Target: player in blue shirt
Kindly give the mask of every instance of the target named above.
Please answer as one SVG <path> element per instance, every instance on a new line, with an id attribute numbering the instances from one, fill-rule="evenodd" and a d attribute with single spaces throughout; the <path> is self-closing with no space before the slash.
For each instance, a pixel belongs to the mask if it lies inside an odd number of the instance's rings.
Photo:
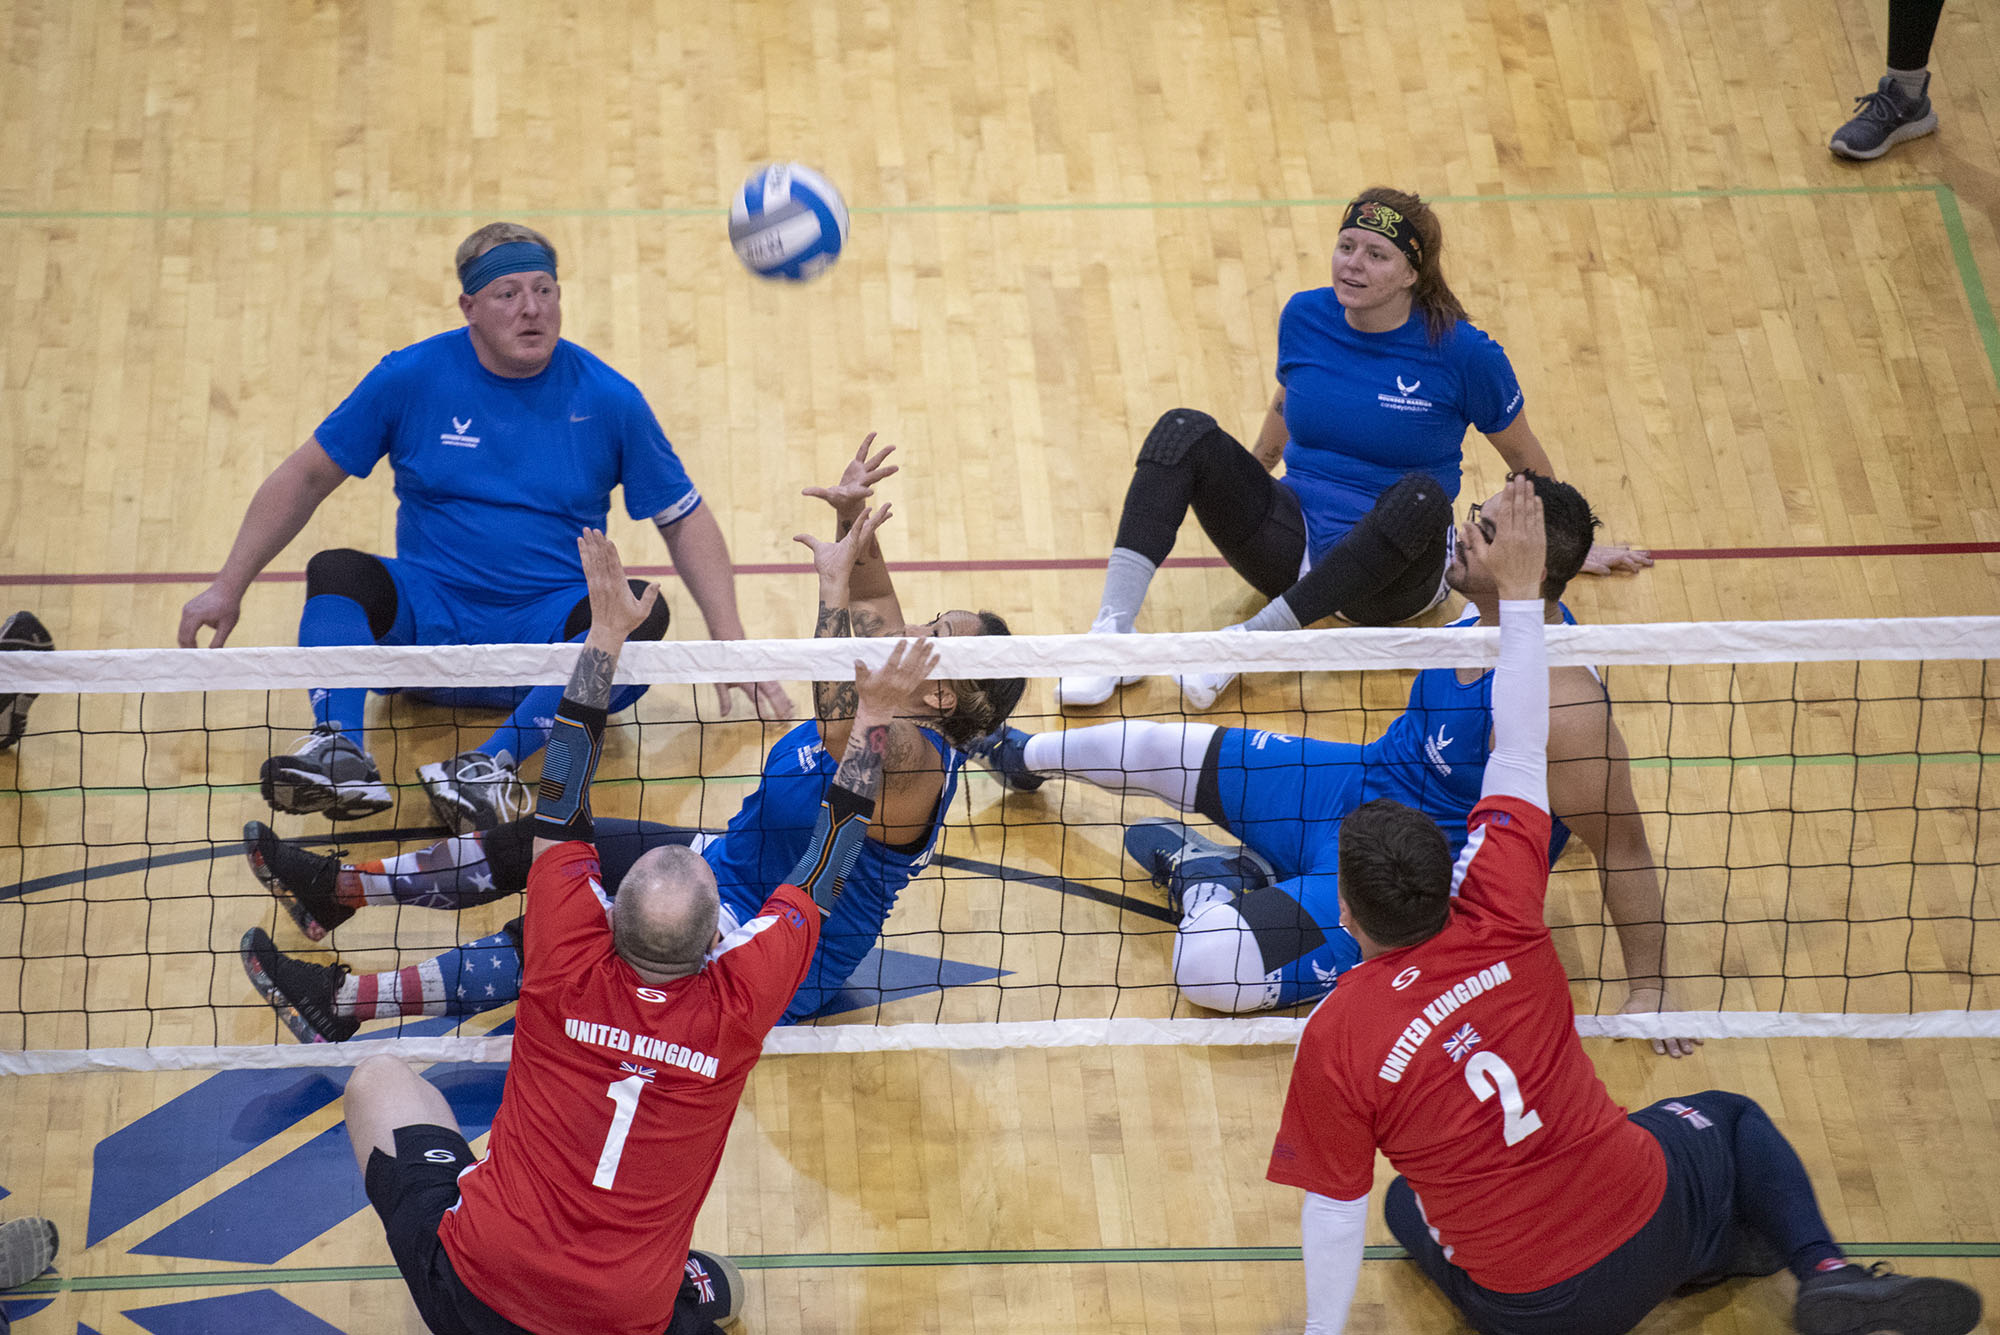
<path id="1" fill-rule="evenodd" d="M 786 1023 L 809 1017 L 833 1000 L 877 939 L 902 887 L 931 862 L 970 742 L 1002 726 L 1024 689 L 1020 678 L 934 681 L 913 714 L 896 719 L 890 730 L 883 791 L 861 852 L 823 929 L 811 969 L 786 1014 Z M 760 784 L 720 835 L 646 822 L 596 820 L 605 885 L 615 885 L 633 860 L 668 842 L 694 845 L 716 873 L 725 933 L 756 914 L 772 886 L 789 874 L 812 836 L 824 791 L 846 746 L 856 702 L 853 682 L 815 683 L 816 717 L 787 732 L 766 755 Z M 526 820 L 376 862 L 349 866 L 278 839 L 259 822 L 246 827 L 246 850 L 254 872 L 311 939 L 320 939 L 368 902 L 457 909 L 485 903 L 525 888 L 533 835 Z M 363 975 L 286 956 L 259 927 L 245 934 L 243 956 L 253 982 L 302 1041 L 346 1039 L 364 1019 L 393 1015 L 477 1013 L 516 999 L 520 980 L 520 921 L 502 931 L 407 968 Z M 832 543 L 800 538 L 813 549 L 819 581 L 818 637 L 1007 634 L 1005 621 L 991 612 L 950 611 L 925 624 L 907 626 L 875 534 L 890 508 L 866 509 L 875 483 L 895 472 L 888 447 L 870 454 L 870 435 L 834 487 L 806 489 L 835 507 L 838 534 Z"/>
<path id="2" fill-rule="evenodd" d="M 622 486 L 628 516 L 654 521 L 713 638 L 743 639 L 727 543 L 637 387 L 581 347 L 563 340 L 556 253 L 544 235 L 517 224 L 495 222 L 471 234 L 456 253 L 464 327 L 390 353 L 258 489 L 216 581 L 184 606 L 177 638 L 191 648 L 204 626 L 220 648 L 238 621 L 244 591 L 338 486 L 389 458 L 397 497 L 397 555 L 388 559 L 345 548 L 319 552 L 309 562 L 298 641 L 302 646 L 527 643 L 579 640 L 588 628 L 589 605 L 575 542 L 584 528 L 605 528 L 612 488 Z M 488 827 L 526 809 L 515 769 L 545 744 L 560 687 L 429 689 L 411 694 L 438 704 L 513 711 L 481 747 L 418 771 L 440 818 L 457 831 Z M 294 754 L 272 757 L 262 767 L 263 794 L 276 810 L 352 819 L 388 808 L 392 796 L 362 742 L 366 691 L 343 688 L 311 692 L 316 727 Z M 788 718 L 792 704 L 776 682 L 739 685 L 766 714 Z M 663 599 L 634 639 L 660 640 L 668 623 Z M 627 708 L 644 689 L 630 686 L 613 695 L 613 710 Z"/>
<path id="3" fill-rule="evenodd" d="M 1175 981 L 1190 1001 L 1229 1013 L 1292 1006 L 1322 995 L 1361 957 L 1354 939 L 1340 926 L 1337 874 L 1340 824 L 1358 805 L 1389 797 L 1434 817 L 1458 850 L 1466 840 L 1466 818 L 1478 800 L 1492 737 L 1492 672 L 1433 668 L 1416 674 L 1406 711 L 1372 743 L 1353 745 L 1196 723 L 1164 724 L 1133 720 L 1031 736 L 1010 727 L 996 746 L 980 749 L 1011 786 L 1030 791 L 1055 774 L 1155 797 L 1208 818 L 1244 842 L 1242 849 L 1225 849 L 1174 821 L 1141 822 L 1128 833 L 1127 848 L 1162 885 L 1182 917 L 1175 947 Z M 1595 855 L 1605 899 L 1620 938 L 1628 982 L 1628 1012 L 1666 1009 L 1663 975 L 1664 919 L 1656 866 L 1632 788 L 1627 752 L 1595 672 L 1572 666 L 1551 671 L 1550 808 L 1556 819 L 1551 860 L 1575 832 Z M 1534 475 L 1548 537 L 1544 594 L 1550 621 L 1569 620 L 1559 598 L 1589 552 L 1597 520 L 1574 487 Z M 1461 624 L 1498 624 L 1492 580 L 1460 541 L 1447 575 L 1452 587 L 1478 604 Z M 1691 1051 L 1689 1039 L 1654 1044 L 1678 1057 Z"/>
<path id="4" fill-rule="evenodd" d="M 1412 194 L 1377 186 L 1362 192 L 1346 208 L 1332 263 L 1332 286 L 1298 293 L 1287 303 L 1280 320 L 1276 393 L 1253 450 L 1246 450 L 1208 414 L 1181 408 L 1162 415 L 1142 445 L 1125 500 L 1093 633 L 1130 633 L 1156 569 L 1167 558 L 1190 508 L 1230 566 L 1271 602 L 1237 629 L 1290 631 L 1334 615 L 1367 626 L 1408 620 L 1441 602 L 1466 429 L 1480 430 L 1512 469 L 1555 475 L 1545 451 L 1525 418 L 1522 392 L 1502 347 L 1471 323 L 1441 273 L 1442 226 L 1429 206 Z M 1058 684 L 1058 702 L 1066 706 L 1098 705 L 1136 677 L 1072 676 Z M 1209 708 L 1234 673 L 1181 676 L 1182 693 L 1192 708 Z M 1639 568 L 1651 562 L 1644 554 L 1606 548 L 1589 569 Z M 1282 457 L 1286 475 L 1272 477 Z"/>

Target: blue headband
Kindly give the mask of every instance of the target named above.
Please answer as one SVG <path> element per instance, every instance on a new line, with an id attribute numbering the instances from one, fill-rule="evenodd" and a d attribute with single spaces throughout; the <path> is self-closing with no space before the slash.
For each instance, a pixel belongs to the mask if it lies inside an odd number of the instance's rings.
<path id="1" fill-rule="evenodd" d="M 469 265 L 462 275 L 462 287 L 465 294 L 474 294 L 499 277 L 520 272 L 548 272 L 552 278 L 556 276 L 556 263 L 554 255 L 547 247 L 531 241 L 513 241 L 496 246 L 480 255 Z"/>

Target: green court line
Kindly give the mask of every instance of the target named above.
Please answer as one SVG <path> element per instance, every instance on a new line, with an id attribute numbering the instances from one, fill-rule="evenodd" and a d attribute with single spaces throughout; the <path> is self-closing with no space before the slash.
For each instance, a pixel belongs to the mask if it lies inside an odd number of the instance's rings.
<path id="1" fill-rule="evenodd" d="M 1972 764 L 2000 762 L 2000 753 L 1957 752 L 1945 753 L 1900 752 L 1857 756 L 1840 754 L 1794 756 L 1784 755 L 1741 757 L 1718 756 L 1640 757 L 1631 759 L 1632 767 L 1645 769 L 1674 768 L 1767 767 L 1938 764 Z M 74 797 L 91 798 L 136 797 L 182 793 L 244 794 L 260 792 L 258 784 L 180 784 L 154 788 L 132 787 L 68 787 L 0 790 L 0 794 L 43 798 Z M 757 781 L 760 776 L 749 773 L 710 777 L 686 776 L 639 779 L 635 777 L 597 780 L 597 788 L 615 788 L 634 785 L 745 784 Z M 407 783 L 390 785 L 401 790 L 417 791 L 421 784 Z"/>
<path id="2" fill-rule="evenodd" d="M 788 1254 L 733 1257 L 745 1271 L 1000 1265 L 1184 1264 L 1302 1261 L 1301 1248 L 1290 1246 L 1158 1248 Z M 194 1288 L 332 1282 L 398 1282 L 402 1276 L 394 1265 L 252 1269 L 224 1271 L 87 1276 L 43 1279 L 9 1292 L 19 1296 L 90 1291 Z M 2000 1243 L 1892 1242 L 1843 1244 L 1849 1254 L 1857 1257 L 2000 1258 Z M 1378 1261 L 1407 1259 L 1405 1249 L 1394 1245 L 1365 1246 L 1364 1259 Z"/>
<path id="3" fill-rule="evenodd" d="M 1296 1246 L 1084 1249 L 1048 1249 L 777 1254 L 732 1257 L 745 1271 L 1012 1265 L 1187 1264 L 1301 1261 L 1301 1249 Z M 46 1278 L 9 1292 L 12 1296 L 25 1297 L 71 1292 L 197 1288 L 332 1282 L 340 1283 L 401 1281 L 400 1273 L 393 1264 L 108 1275 Z M 2000 1258 L 2000 1242 L 1851 1242 L 1842 1245 L 1854 1257 Z M 1364 1259 L 1377 1261 L 1406 1259 L 1406 1250 L 1393 1244 L 1364 1247 Z"/>
<path id="4" fill-rule="evenodd" d="M 1986 352 L 1996 386 L 2000 388 L 2000 327 L 1989 301 L 1974 257 L 1955 193 L 1949 186 L 1939 185 L 1934 189 L 1961 283 Z"/>

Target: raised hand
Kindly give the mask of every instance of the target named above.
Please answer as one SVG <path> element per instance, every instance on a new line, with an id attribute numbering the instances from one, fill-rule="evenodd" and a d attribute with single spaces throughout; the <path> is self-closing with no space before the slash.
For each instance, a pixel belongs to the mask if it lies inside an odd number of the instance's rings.
<path id="1" fill-rule="evenodd" d="M 847 464 L 838 482 L 830 487 L 810 486 L 802 489 L 802 494 L 824 500 L 833 507 L 837 518 L 837 533 L 843 536 L 862 514 L 873 495 L 874 484 L 900 471 L 898 465 L 883 465 L 896 446 L 885 446 L 871 456 L 870 451 L 877 433 L 871 432 L 864 439 L 853 458 Z"/>
<path id="2" fill-rule="evenodd" d="M 589 593 L 592 636 L 599 636 L 614 644 L 621 644 L 651 613 L 660 595 L 658 583 L 649 584 L 641 597 L 632 593 L 616 545 L 601 531 L 586 528 L 578 537 L 578 548 Z"/>
<path id="3" fill-rule="evenodd" d="M 867 548 L 876 533 L 892 514 L 892 505 L 886 503 L 874 509 L 863 509 L 851 527 L 836 541 L 828 542 L 806 534 L 796 534 L 794 540 L 813 552 L 815 568 L 824 585 L 829 581 L 834 581 L 844 594 L 845 583 L 856 561 Z"/>
<path id="4" fill-rule="evenodd" d="M 1467 525 L 1462 536 L 1495 579 L 1498 596 L 1504 600 L 1539 600 L 1546 567 L 1546 535 L 1542 504 L 1526 474 L 1512 477 L 1495 500 L 1481 508 L 1481 517 L 1494 523 L 1493 537 L 1487 538 L 1482 525 Z"/>
<path id="5" fill-rule="evenodd" d="M 909 709 L 939 659 L 934 640 L 926 637 L 898 641 L 882 668 L 871 671 L 860 661 L 855 662 L 856 689 L 858 694 L 857 727 L 867 718 L 885 721 Z"/>

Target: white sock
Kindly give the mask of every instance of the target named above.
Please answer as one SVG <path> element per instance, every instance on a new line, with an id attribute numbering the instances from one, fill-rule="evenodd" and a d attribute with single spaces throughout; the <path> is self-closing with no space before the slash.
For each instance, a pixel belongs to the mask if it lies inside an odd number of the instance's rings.
<path id="1" fill-rule="evenodd" d="M 1218 727 L 1202 723 L 1158 723 L 1141 720 L 1124 720 L 1095 726 L 1034 735 L 1023 748 L 1027 768 L 1041 774 L 1065 774 L 1113 791 L 1145 793 L 1157 797 L 1184 812 L 1193 809 L 1203 761 Z"/>
<path id="2" fill-rule="evenodd" d="M 1927 85 L 1928 73 L 1927 68 L 1913 71 L 1887 69 L 1886 73 L 1895 83 L 1900 91 L 1911 101 L 1919 101 L 1924 97 Z"/>
<path id="3" fill-rule="evenodd" d="M 1253 631 L 1285 631 L 1301 629 L 1301 623 L 1283 596 L 1274 599 L 1256 614 L 1241 625 L 1242 629 Z"/>
<path id="4" fill-rule="evenodd" d="M 1157 567 L 1137 551 L 1115 546 L 1107 562 L 1100 610 L 1093 624 L 1093 629 L 1108 621 L 1117 633 L 1131 633 Z"/>

